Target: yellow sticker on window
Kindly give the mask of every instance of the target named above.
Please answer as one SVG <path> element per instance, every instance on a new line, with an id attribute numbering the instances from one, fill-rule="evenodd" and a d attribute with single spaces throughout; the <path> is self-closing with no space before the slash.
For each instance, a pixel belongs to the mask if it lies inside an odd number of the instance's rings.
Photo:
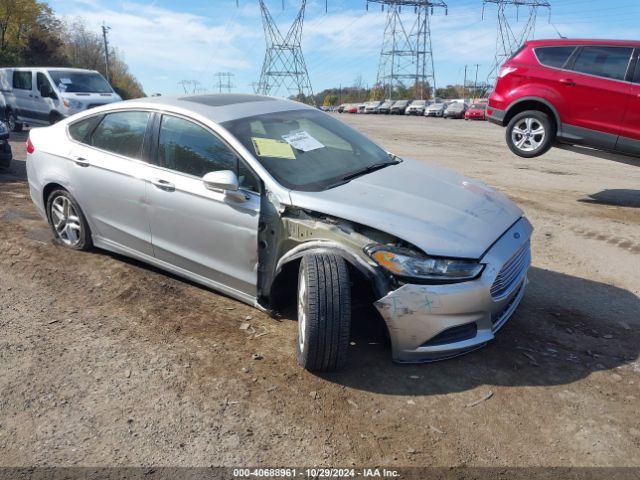
<path id="1" fill-rule="evenodd" d="M 293 149 L 290 144 L 284 141 L 268 138 L 252 137 L 252 141 L 257 155 L 263 157 L 271 157 L 295 160 L 296 158 Z"/>

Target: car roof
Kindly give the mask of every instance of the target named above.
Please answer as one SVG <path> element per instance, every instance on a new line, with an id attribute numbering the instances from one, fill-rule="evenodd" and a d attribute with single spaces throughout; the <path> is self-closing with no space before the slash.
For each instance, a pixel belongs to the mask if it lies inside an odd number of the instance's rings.
<path id="1" fill-rule="evenodd" d="M 127 101 L 119 104 L 121 106 L 125 105 L 129 108 L 142 107 L 147 107 L 168 110 L 187 110 L 203 116 L 217 123 L 221 123 L 232 120 L 264 114 L 305 109 L 317 111 L 317 109 L 299 102 L 273 97 L 249 94 L 196 94 L 194 95 L 185 95 L 149 97 Z"/>
<path id="2" fill-rule="evenodd" d="M 640 47 L 640 41 L 636 40 L 623 40 L 601 39 L 538 39 L 527 41 L 526 44 L 531 47 L 546 46 L 580 45 L 595 45 L 618 46 L 627 46 Z"/>

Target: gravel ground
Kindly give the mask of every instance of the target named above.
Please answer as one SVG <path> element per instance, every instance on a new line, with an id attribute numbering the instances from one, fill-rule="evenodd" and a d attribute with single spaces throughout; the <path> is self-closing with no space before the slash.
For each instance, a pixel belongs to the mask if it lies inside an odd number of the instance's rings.
<path id="1" fill-rule="evenodd" d="M 431 162 L 474 176 L 502 191 L 523 207 L 536 229 L 532 240 L 534 257 L 528 292 L 519 310 L 490 345 L 467 356 L 434 364 L 402 366 L 390 362 L 390 351 L 379 332 L 367 328 L 371 313 L 357 312 L 349 367 L 341 373 L 318 376 L 298 368 L 294 356 L 295 322 L 288 318 L 278 321 L 243 304 L 125 258 L 100 251 L 76 253 L 56 245 L 44 221 L 38 217 L 28 195 L 24 164 L 24 134 L 12 137 L 16 159 L 11 170 L 0 175 L 0 466 L 145 465 L 186 466 L 304 465 L 309 466 L 640 466 L 640 334 L 640 170 L 636 165 L 554 149 L 541 159 L 523 160 L 511 155 L 503 141 L 503 130 L 490 124 L 438 119 L 344 115 L 339 118 L 358 127 L 392 152 Z"/>

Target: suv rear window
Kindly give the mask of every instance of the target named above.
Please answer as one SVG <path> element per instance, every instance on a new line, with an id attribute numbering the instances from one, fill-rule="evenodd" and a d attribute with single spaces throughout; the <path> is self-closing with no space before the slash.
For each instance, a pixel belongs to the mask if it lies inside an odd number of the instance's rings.
<path id="1" fill-rule="evenodd" d="M 632 48 L 628 47 L 598 46 L 586 46 L 581 49 L 578 55 L 572 69 L 578 72 L 619 80 L 624 80 L 632 51 Z"/>
<path id="2" fill-rule="evenodd" d="M 551 47 L 541 47 L 533 49 L 539 62 L 543 65 L 553 67 L 562 68 L 575 49 L 575 46 L 555 46 Z"/>

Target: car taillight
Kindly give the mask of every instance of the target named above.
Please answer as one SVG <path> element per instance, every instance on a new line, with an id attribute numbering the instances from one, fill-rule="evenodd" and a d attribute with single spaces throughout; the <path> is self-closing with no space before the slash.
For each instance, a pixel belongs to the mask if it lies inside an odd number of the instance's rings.
<path id="1" fill-rule="evenodd" d="M 31 154 L 35 152 L 35 148 L 29 136 L 26 143 L 26 150 L 28 154 Z"/>
<path id="2" fill-rule="evenodd" d="M 506 66 L 501 68 L 498 74 L 498 78 L 503 78 L 508 75 L 518 70 L 517 69 L 516 67 L 510 67 Z"/>

